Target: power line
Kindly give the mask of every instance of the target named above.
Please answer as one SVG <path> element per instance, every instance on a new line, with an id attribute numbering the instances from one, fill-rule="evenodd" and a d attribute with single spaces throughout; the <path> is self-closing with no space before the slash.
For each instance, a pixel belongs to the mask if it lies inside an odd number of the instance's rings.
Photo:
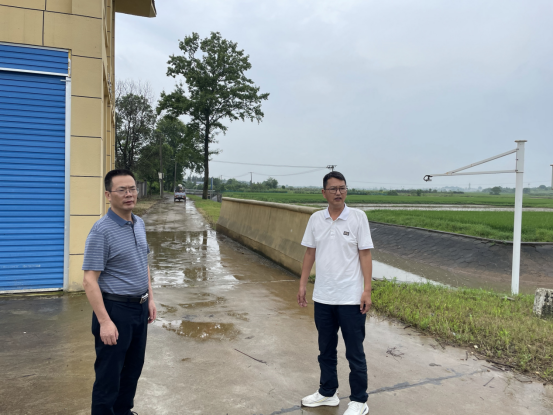
<path id="1" fill-rule="evenodd" d="M 275 177 L 289 176 L 293 176 L 298 175 L 307 174 L 315 172 L 322 170 L 326 170 L 326 166 L 325 168 L 319 168 L 312 170 L 302 172 L 298 173 L 287 174 L 277 175 L 271 175 L 254 172 L 252 172 L 253 174 L 270 177 L 276 176 Z"/>
<path id="2" fill-rule="evenodd" d="M 357 183 L 374 184 L 376 185 L 381 184 L 401 186 L 421 186 L 422 183 L 394 183 L 376 182 L 358 181 L 352 180 L 348 180 L 348 182 Z M 495 183 L 481 183 L 473 184 L 475 183 L 472 184 L 478 186 L 487 185 L 499 185 L 503 184 L 505 185 L 514 184 L 513 182 L 505 183 L 499 183 L 493 182 Z M 531 181 L 534 183 L 550 183 L 550 181 Z M 423 184 L 425 188 L 429 186 Z M 448 187 L 454 186 L 456 185 L 452 185 L 450 186 L 445 186 Z M 435 188 L 438 185 L 434 185 Z M 459 187 L 461 186 L 457 186 L 455 187 Z"/>
<path id="3" fill-rule="evenodd" d="M 211 162 L 219 163 L 232 164 L 242 165 L 257 166 L 279 167 L 296 168 L 306 168 L 321 169 L 325 169 L 329 167 L 324 166 L 301 166 L 283 165 L 261 164 L 250 163 L 234 162 L 227 161 L 211 160 Z"/>

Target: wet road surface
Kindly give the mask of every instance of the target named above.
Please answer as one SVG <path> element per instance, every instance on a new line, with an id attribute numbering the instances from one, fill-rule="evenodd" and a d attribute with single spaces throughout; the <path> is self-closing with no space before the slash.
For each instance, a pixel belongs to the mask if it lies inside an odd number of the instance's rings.
<path id="1" fill-rule="evenodd" d="M 348 368 L 341 339 L 339 344 L 338 367 L 341 403 L 339 408 L 299 408 L 300 398 L 316 391 L 318 386 L 317 346 L 312 304 L 301 310 L 295 300 L 298 284 L 297 278 L 231 240 L 212 231 L 190 201 L 185 204 L 166 200 L 144 217 L 152 252 L 150 260 L 156 302 L 159 312 L 158 320 L 150 326 L 145 366 L 138 387 L 135 410 L 141 415 L 190 414 L 276 415 L 281 414 L 343 414 L 349 401 Z M 366 350 L 368 367 L 371 414 L 550 414 L 553 410 L 553 388 L 539 383 L 522 383 L 509 373 L 488 371 L 484 364 L 457 348 L 442 349 L 433 339 L 423 336 L 399 323 L 372 317 L 367 322 Z M 93 380 L 93 338 L 90 332 L 91 310 L 83 295 L 0 298 L 0 414 L 88 414 Z M 395 357 L 386 352 L 392 349 L 404 354 Z"/>

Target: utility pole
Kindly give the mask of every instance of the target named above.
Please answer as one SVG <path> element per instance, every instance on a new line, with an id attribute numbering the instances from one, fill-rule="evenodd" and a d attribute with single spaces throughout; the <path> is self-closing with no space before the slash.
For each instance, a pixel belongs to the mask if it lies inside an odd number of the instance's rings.
<path id="1" fill-rule="evenodd" d="M 177 164 L 176 157 L 175 157 L 174 174 L 173 188 L 175 192 L 176 186 L 176 174 Z"/>
<path id="2" fill-rule="evenodd" d="M 492 174 L 511 173 L 515 173 L 515 180 L 516 184 L 515 191 L 514 218 L 513 247 L 511 292 L 516 295 L 519 294 L 520 260 L 521 250 L 521 233 L 522 217 L 523 185 L 524 161 L 526 140 L 514 140 L 517 144 L 517 148 L 503 153 L 442 174 L 433 174 L 424 176 L 424 180 L 428 182 L 434 176 L 446 176 Z M 468 169 L 511 154 L 516 154 L 516 164 L 514 170 L 483 171 L 459 173 Z"/>
<path id="3" fill-rule="evenodd" d="M 253 180 L 253 172 L 250 172 L 251 177 L 250 180 L 250 187 L 252 186 Z"/>
<path id="4" fill-rule="evenodd" d="M 327 165 L 326 168 L 332 170 L 330 171 L 334 171 L 334 168 L 338 166 L 336 165 Z"/>
<path id="5" fill-rule="evenodd" d="M 160 184 L 160 196 L 162 199 L 164 195 L 163 192 L 163 172 L 162 153 L 162 134 L 159 134 L 160 139 L 159 146 L 159 150 L 160 170 L 159 176 Z"/>

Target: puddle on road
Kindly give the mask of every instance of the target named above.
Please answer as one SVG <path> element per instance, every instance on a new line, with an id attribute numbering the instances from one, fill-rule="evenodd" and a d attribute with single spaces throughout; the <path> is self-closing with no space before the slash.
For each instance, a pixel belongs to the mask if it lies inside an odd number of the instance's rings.
<path id="1" fill-rule="evenodd" d="M 240 320 L 248 322 L 249 320 L 248 316 L 247 318 L 248 313 L 244 312 L 245 313 L 229 312 L 226 314 L 231 317 L 233 317 Z"/>
<path id="2" fill-rule="evenodd" d="M 281 268 L 260 257 L 242 246 L 209 228 L 192 203 L 182 206 L 172 206 L 172 201 L 162 204 L 146 218 L 148 242 L 151 250 L 150 267 L 153 287 L 194 287 L 217 284 L 231 286 L 241 282 L 282 280 L 287 277 Z"/>
<path id="3" fill-rule="evenodd" d="M 215 340 L 234 340 L 241 332 L 236 328 L 234 324 L 230 323 L 202 322 L 198 322 L 183 320 L 174 320 L 172 321 L 156 321 L 155 324 L 169 331 L 171 331 L 181 336 L 195 339 L 200 341 Z"/>
<path id="4" fill-rule="evenodd" d="M 152 281 L 155 287 L 164 286 L 177 286 L 186 287 L 193 286 L 199 283 L 210 282 L 234 283 L 238 281 L 236 277 L 230 273 L 222 263 L 219 245 L 215 231 L 211 230 L 203 231 L 172 231 L 150 232 L 147 237 L 152 252 L 150 264 L 152 275 Z"/>
<path id="5" fill-rule="evenodd" d="M 174 313 L 178 310 L 177 307 L 165 305 L 160 303 L 160 307 L 161 306 L 166 310 L 159 310 L 159 314 Z"/>
<path id="6" fill-rule="evenodd" d="M 216 299 L 211 300 L 199 301 L 191 303 L 185 303 L 177 304 L 181 307 L 185 309 L 200 308 L 208 308 L 216 306 L 221 304 L 225 302 L 225 298 L 221 297 L 217 297 Z"/>

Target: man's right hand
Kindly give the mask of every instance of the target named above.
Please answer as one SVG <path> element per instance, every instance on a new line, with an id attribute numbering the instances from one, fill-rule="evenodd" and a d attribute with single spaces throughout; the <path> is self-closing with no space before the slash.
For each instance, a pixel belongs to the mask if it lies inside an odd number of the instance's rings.
<path id="1" fill-rule="evenodd" d="M 119 336 L 118 331 L 113 321 L 109 320 L 100 324 L 100 335 L 101 339 L 105 345 L 116 345 Z"/>
<path id="2" fill-rule="evenodd" d="M 306 288 L 301 286 L 297 295 L 297 300 L 300 307 L 307 307 L 306 292 Z"/>

